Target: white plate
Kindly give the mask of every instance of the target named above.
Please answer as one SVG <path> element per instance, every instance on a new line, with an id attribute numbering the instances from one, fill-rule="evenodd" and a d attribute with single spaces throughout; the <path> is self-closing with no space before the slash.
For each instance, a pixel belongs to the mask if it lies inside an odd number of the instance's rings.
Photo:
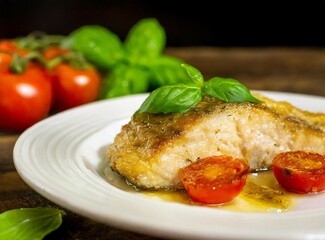
<path id="1" fill-rule="evenodd" d="M 199 206 L 194 206 L 147 197 L 138 193 L 124 190 L 116 186 L 113 181 L 103 177 L 104 160 L 104 153 L 108 144 L 112 143 L 114 137 L 120 130 L 121 125 L 129 121 L 130 117 L 139 107 L 147 95 L 142 94 L 108 100 L 100 101 L 65 111 L 41 121 L 24 132 L 19 138 L 14 148 L 14 163 L 18 172 L 25 182 L 44 197 L 63 207 L 94 220 L 119 228 L 159 237 L 183 239 L 317 239 L 325 239 L 325 194 L 320 194 L 309 197 L 293 210 L 280 213 L 243 213 Z M 314 111 L 324 112 L 325 98 L 298 94 L 262 91 L 266 95 L 278 100 L 286 100 L 303 109 Z"/>

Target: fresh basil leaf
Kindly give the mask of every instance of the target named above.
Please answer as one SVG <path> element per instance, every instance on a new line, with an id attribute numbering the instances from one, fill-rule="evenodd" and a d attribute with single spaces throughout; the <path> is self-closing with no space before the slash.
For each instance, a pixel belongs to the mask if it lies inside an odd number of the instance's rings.
<path id="1" fill-rule="evenodd" d="M 226 102 L 260 102 L 260 100 L 256 99 L 245 86 L 236 80 L 231 78 L 225 78 L 215 77 L 205 82 L 202 89 L 202 92 L 207 95 L 217 98 Z"/>
<path id="2" fill-rule="evenodd" d="M 21 240 L 31 240 L 29 239 L 38 240 L 43 239 L 46 235 L 55 230 L 62 224 L 62 217 L 66 213 L 62 210 L 51 208 L 21 208 L 7 211 L 0 214 L 0 239 Z"/>
<path id="3" fill-rule="evenodd" d="M 145 100 L 142 104 L 140 108 L 136 113 L 137 114 L 144 112 L 157 113 L 165 113 L 163 114 L 178 112 L 182 113 L 186 111 L 197 104 L 201 99 L 201 89 L 195 86 L 188 85 L 184 84 L 176 84 L 178 85 L 163 86 L 153 91 Z"/>
<path id="4" fill-rule="evenodd" d="M 184 63 L 181 66 L 183 67 L 194 84 L 201 86 L 203 84 L 204 80 L 203 76 L 199 70 L 192 66 Z"/>
<path id="5" fill-rule="evenodd" d="M 153 61 L 152 62 L 150 66 L 148 66 L 148 69 L 150 73 L 150 89 L 155 89 L 162 86 L 167 85 L 169 85 L 181 83 L 191 82 L 191 81 L 185 70 L 183 69 L 181 65 L 183 62 L 179 59 L 171 56 L 163 55 L 164 56 L 158 58 Z"/>
<path id="6" fill-rule="evenodd" d="M 137 58 L 142 57 L 151 58 L 159 56 L 162 52 L 165 47 L 166 43 L 166 35 L 164 29 L 160 24 L 157 19 L 153 18 L 144 18 L 135 24 L 130 30 L 124 42 L 125 49 L 132 61 L 132 58 Z"/>
<path id="7" fill-rule="evenodd" d="M 109 30 L 104 27 L 97 25 L 85 25 L 75 30 L 68 35 L 66 39 L 62 43 L 63 47 L 75 50 L 82 53 L 89 62 L 93 64 L 100 69 L 107 70 L 111 69 L 125 57 L 125 54 L 122 43 L 118 36 Z"/>
<path id="8" fill-rule="evenodd" d="M 139 93 L 143 93 L 148 91 L 149 85 L 149 72 L 145 69 L 138 66 L 134 66 L 121 64 L 116 67 L 109 73 L 105 79 L 103 79 L 101 91 L 101 98 L 103 99 L 129 95 Z"/>

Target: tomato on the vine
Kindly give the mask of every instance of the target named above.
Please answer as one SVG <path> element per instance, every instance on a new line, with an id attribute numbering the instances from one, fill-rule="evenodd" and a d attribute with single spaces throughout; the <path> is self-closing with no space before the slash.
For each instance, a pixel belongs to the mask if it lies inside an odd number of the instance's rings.
<path id="1" fill-rule="evenodd" d="M 293 151 L 289 152 L 278 153 L 273 160 L 273 167 L 274 175 L 277 180 L 282 187 L 288 191 L 299 193 L 315 193 L 320 192 L 325 190 L 325 155 L 323 155 L 316 153 L 301 151 Z"/>
<path id="2" fill-rule="evenodd" d="M 180 177 L 185 189 L 192 200 L 196 202 L 207 204 L 223 204 L 232 201 L 242 190 L 245 184 L 250 168 L 248 163 L 246 160 L 223 155 L 221 156 L 213 156 L 200 159 L 193 163 L 179 170 Z"/>
<path id="3" fill-rule="evenodd" d="M 0 49 L 2 49 L 14 51 L 16 49 L 16 45 L 15 45 L 13 40 L 9 39 L 4 39 L 0 40 Z"/>
<path id="4" fill-rule="evenodd" d="M 99 94 L 101 82 L 100 74 L 95 68 L 88 64 L 83 64 L 82 67 L 76 67 L 72 64 L 75 60 L 72 52 L 66 49 L 62 49 L 58 47 L 53 47 L 47 49 L 43 54 L 46 59 L 49 60 L 60 57 L 62 57 L 63 61 L 61 61 L 50 70 L 49 71 L 53 81 L 54 93 L 55 96 L 54 101 L 54 109 L 58 111 L 64 110 L 97 100 L 99 98 Z M 67 59 L 71 62 L 65 60 Z"/>
<path id="5" fill-rule="evenodd" d="M 70 52 L 70 50 L 68 49 L 61 48 L 57 46 L 52 46 L 48 48 L 43 52 L 43 54 L 44 58 L 48 60 L 50 60 L 56 57 L 61 56 Z"/>
<path id="6" fill-rule="evenodd" d="M 8 70 L 0 72 L 0 129 L 14 131 L 22 131 L 26 129 L 42 119 L 48 114 L 52 103 L 52 86 L 50 77 L 42 67 L 33 63 L 29 63 L 24 72 L 17 74 Z"/>
<path id="7" fill-rule="evenodd" d="M 94 68 L 90 68 L 86 69 L 78 70 L 67 64 L 60 64 L 52 70 L 51 75 L 53 78 L 53 83 L 55 95 L 54 104 L 55 108 L 60 111 L 74 107 L 97 100 L 99 96 L 100 82 L 100 78 L 98 74 Z"/>
<path id="8" fill-rule="evenodd" d="M 13 54 L 17 54 L 21 56 L 23 56 L 27 54 L 27 51 L 22 49 L 17 48 L 17 47 L 13 40 L 9 39 L 5 39 L 7 40 L 0 40 L 0 71 L 8 71 L 9 69 L 9 67 L 13 59 Z"/>

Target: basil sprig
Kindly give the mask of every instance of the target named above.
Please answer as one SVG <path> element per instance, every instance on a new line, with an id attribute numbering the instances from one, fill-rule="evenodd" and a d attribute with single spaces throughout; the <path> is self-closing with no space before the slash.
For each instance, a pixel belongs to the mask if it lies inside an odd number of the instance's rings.
<path id="1" fill-rule="evenodd" d="M 67 48 L 82 53 L 87 60 L 88 61 L 98 68 L 103 71 L 114 68 L 117 64 L 125 58 L 125 53 L 122 42 L 118 36 L 114 33 L 108 29 L 102 26 L 98 25 L 85 25 L 70 33 L 69 35 L 62 40 L 61 45 L 63 48 Z"/>
<path id="2" fill-rule="evenodd" d="M 144 18 L 137 22 L 129 31 L 124 42 L 121 43 L 125 54 L 123 61 L 118 61 L 115 68 L 118 68 L 122 64 L 127 67 L 124 69 L 129 73 L 131 68 L 132 74 L 114 74 L 115 70 L 114 68 L 110 70 L 110 73 L 106 75 L 103 80 L 103 86 L 101 94 L 102 99 L 147 92 L 151 91 L 159 87 L 172 83 L 174 84 L 182 82 L 187 76 L 180 64 L 184 62 L 180 59 L 163 54 L 166 46 L 166 33 L 162 25 L 154 18 Z"/>
<path id="3" fill-rule="evenodd" d="M 217 98 L 226 102 L 259 102 L 259 100 L 252 96 L 249 90 L 242 84 L 236 80 L 231 78 L 225 78 L 215 77 L 204 83 L 202 90 L 204 95 L 205 94 Z"/>
<path id="4" fill-rule="evenodd" d="M 179 83 L 188 77 L 180 65 L 183 61 L 178 58 L 170 56 L 164 53 L 167 38 L 165 30 L 156 18 L 145 18 L 140 20 L 129 30 L 124 41 L 119 38 L 118 35 L 103 26 L 97 25 L 85 25 L 71 32 L 61 43 L 62 47 L 74 50 L 83 54 L 87 60 L 100 70 L 103 75 L 100 98 L 104 99 L 152 91 L 152 90 L 164 85 Z"/>
<path id="5" fill-rule="evenodd" d="M 235 79 L 227 78 L 215 77 L 207 81 L 205 81 L 200 71 L 193 66 L 183 63 L 181 65 L 187 73 L 190 79 L 188 82 L 181 84 L 165 85 L 154 90 L 145 100 L 140 107 L 136 114 L 144 112 L 157 113 L 180 113 L 185 112 L 200 102 L 203 96 L 206 95 L 211 96 L 226 102 L 260 102 L 260 100 L 256 99 L 250 92 L 248 88 Z"/>
<path id="6" fill-rule="evenodd" d="M 183 112 L 187 111 L 190 107 L 194 106 L 201 100 L 202 96 L 200 88 L 194 85 L 178 84 L 170 86 L 163 86 L 153 91 L 147 99 L 143 103 L 141 107 L 138 112 L 139 113 L 143 112 L 160 113 Z"/>
<path id="7" fill-rule="evenodd" d="M 62 223 L 62 215 L 65 215 L 65 211 L 54 208 L 21 208 L 7 211 L 0 214 L 0 239 L 23 240 L 31 240 L 29 239 L 39 240 L 43 239 L 46 235 L 60 227 Z"/>

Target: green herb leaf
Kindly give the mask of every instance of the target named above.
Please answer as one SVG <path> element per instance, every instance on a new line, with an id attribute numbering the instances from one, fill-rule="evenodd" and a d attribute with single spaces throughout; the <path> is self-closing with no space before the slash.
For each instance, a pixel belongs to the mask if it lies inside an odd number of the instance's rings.
<path id="1" fill-rule="evenodd" d="M 142 57 L 151 58 L 159 56 L 162 52 L 165 47 L 166 41 L 166 35 L 164 29 L 155 18 L 145 18 L 136 23 L 130 30 L 124 42 L 125 49 L 130 56 L 128 57 L 133 58 L 133 57 L 137 58 Z"/>
<path id="2" fill-rule="evenodd" d="M 205 82 L 202 90 L 204 94 L 217 98 L 226 102 L 259 102 L 261 101 L 252 96 L 249 90 L 242 84 L 236 80 L 231 78 L 225 78 L 215 77 Z"/>
<path id="3" fill-rule="evenodd" d="M 188 75 L 194 84 L 201 86 L 203 84 L 204 80 L 203 76 L 199 70 L 192 66 L 184 63 L 181 66 L 185 69 Z"/>
<path id="4" fill-rule="evenodd" d="M 201 99 L 201 89 L 197 87 L 192 85 L 180 84 L 165 86 L 158 88 L 151 93 L 143 103 L 140 108 L 136 113 L 137 114 L 144 112 L 157 113 L 163 113 L 184 112 L 193 106 L 195 106 Z"/>
<path id="5" fill-rule="evenodd" d="M 136 114 L 143 112 L 160 113 L 170 113 L 177 112 L 181 113 L 186 111 L 197 104 L 201 100 L 203 95 L 209 95 L 211 96 L 227 102 L 243 102 L 247 101 L 252 102 L 260 102 L 260 100 L 256 99 L 245 86 L 236 80 L 236 79 L 215 77 L 205 82 L 201 72 L 197 69 L 187 64 L 180 65 L 185 69 L 191 80 L 191 83 L 187 83 L 163 86 L 156 89 L 145 100 Z"/>
<path id="6" fill-rule="evenodd" d="M 62 215 L 65 215 L 65 211 L 53 208 L 22 208 L 20 209 L 10 210 L 0 214 L 0 239 L 21 240 L 28 240 L 32 239 L 35 240 L 42 239 L 48 234 L 56 229 L 61 225 L 62 221 Z"/>
<path id="7" fill-rule="evenodd" d="M 101 98 L 103 99 L 108 98 L 112 98 L 122 96 L 146 92 L 149 87 L 149 72 L 142 68 L 138 66 L 132 66 L 121 64 L 114 68 L 110 74 L 103 80 L 101 91 Z"/>
<path id="8" fill-rule="evenodd" d="M 68 48 L 82 53 L 89 62 L 100 68 L 104 70 L 108 70 L 112 68 L 124 58 L 125 54 L 122 43 L 116 34 L 105 28 L 101 26 L 95 25 L 85 25 L 71 32 L 67 38 L 63 40 L 62 45 L 64 48 Z"/>
<path id="9" fill-rule="evenodd" d="M 181 65 L 183 63 L 181 60 L 170 56 L 164 55 L 152 61 L 151 66 L 147 66 L 150 73 L 150 85 L 151 89 L 155 89 L 162 86 L 167 85 L 169 85 L 181 83 L 192 82 L 191 80 L 184 69 Z"/>

